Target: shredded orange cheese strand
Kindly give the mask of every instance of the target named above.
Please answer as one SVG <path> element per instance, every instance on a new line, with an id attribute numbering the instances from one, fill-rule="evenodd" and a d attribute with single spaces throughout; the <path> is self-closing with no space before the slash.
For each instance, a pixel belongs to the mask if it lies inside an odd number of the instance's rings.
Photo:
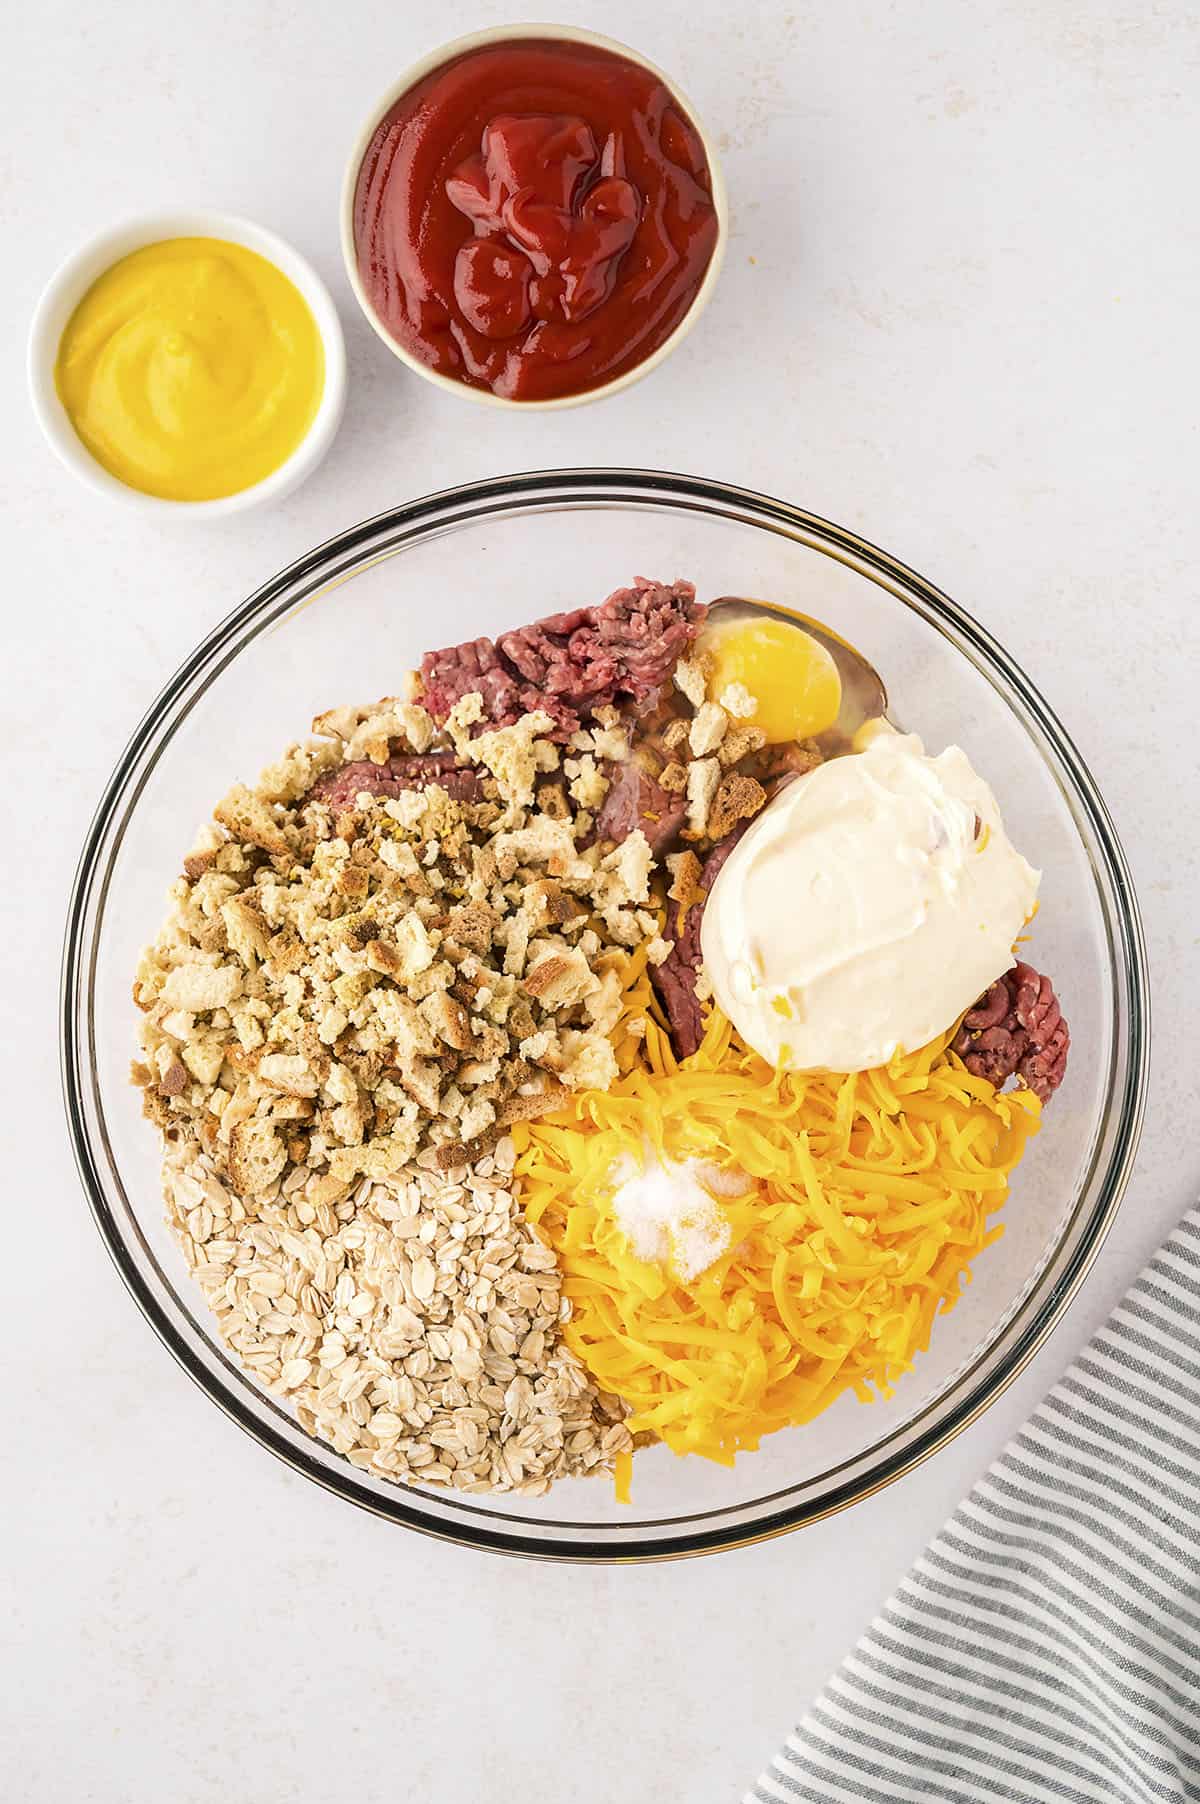
<path id="1" fill-rule="evenodd" d="M 725 1017 L 713 1009 L 698 1053 L 677 1063 L 639 953 L 624 971 L 624 1010 L 615 1038 L 621 1075 L 608 1093 L 582 1092 L 555 1114 L 514 1128 L 521 1202 L 558 1255 L 572 1312 L 563 1335 L 598 1383 L 630 1404 L 629 1428 L 724 1464 L 777 1428 L 809 1422 L 848 1389 L 864 1400 L 884 1394 L 926 1346 L 935 1314 L 954 1305 L 972 1258 L 1002 1232 L 987 1219 L 1000 1206 L 1028 1135 L 1038 1130 L 1041 1104 L 1025 1089 L 1000 1094 L 947 1050 L 950 1034 L 880 1070 L 848 1075 L 775 1073 L 741 1042 Z M 639 1159 L 647 1142 L 666 1160 L 697 1160 L 753 1181 L 742 1197 L 713 1196 L 730 1226 L 730 1248 L 692 1282 L 636 1258 L 609 1211 L 613 1168 L 624 1155 Z"/>

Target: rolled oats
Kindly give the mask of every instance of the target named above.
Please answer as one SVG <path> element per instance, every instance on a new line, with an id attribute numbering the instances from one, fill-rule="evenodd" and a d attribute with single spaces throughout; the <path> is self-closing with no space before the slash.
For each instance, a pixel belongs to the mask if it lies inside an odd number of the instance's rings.
<path id="1" fill-rule="evenodd" d="M 229 1348 L 260 1385 L 293 1407 L 302 1426 L 364 1471 L 390 1481 L 439 1485 L 474 1493 L 502 1490 L 540 1496 L 556 1478 L 611 1471 L 616 1454 L 633 1448 L 620 1401 L 599 1394 L 560 1336 L 568 1312 L 554 1255 L 522 1218 L 511 1189 L 512 1141 L 503 1137 L 488 1156 L 447 1176 L 423 1159 L 382 1180 L 363 1180 L 334 1213 L 279 1194 L 248 1216 L 197 1139 L 180 1136 L 165 1149 L 164 1184 L 169 1220 Z"/>

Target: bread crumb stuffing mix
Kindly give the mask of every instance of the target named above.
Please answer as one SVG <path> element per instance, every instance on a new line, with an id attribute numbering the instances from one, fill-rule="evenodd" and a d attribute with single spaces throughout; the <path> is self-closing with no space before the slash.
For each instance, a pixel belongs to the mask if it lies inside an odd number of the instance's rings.
<path id="1" fill-rule="evenodd" d="M 314 1433 L 359 1468 L 391 1481 L 540 1496 L 557 1479 L 606 1472 L 628 1498 L 632 1454 L 654 1443 L 728 1464 L 770 1432 L 809 1421 L 840 1395 L 888 1395 L 992 1239 L 1012 1168 L 1064 1073 L 1070 1036 L 1052 985 L 1013 953 L 1039 879 L 1006 839 L 994 799 L 960 752 L 934 760 L 905 740 L 905 784 L 879 784 L 869 744 L 840 735 L 836 666 L 802 626 L 711 623 L 691 584 L 638 581 L 600 603 L 427 655 L 396 697 L 329 708 L 251 787 L 230 788 L 183 861 L 165 924 L 139 961 L 132 990 L 142 1021 L 133 1077 L 163 1142 L 168 1217 L 229 1350 Z M 806 1069 L 797 1047 L 864 1049 L 858 1069 Z M 836 759 L 855 781 L 812 780 Z"/>

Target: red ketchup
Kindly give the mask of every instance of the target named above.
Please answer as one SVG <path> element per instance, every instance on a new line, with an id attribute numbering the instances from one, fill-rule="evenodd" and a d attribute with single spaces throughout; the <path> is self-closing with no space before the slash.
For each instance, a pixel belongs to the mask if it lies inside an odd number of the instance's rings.
<path id="1" fill-rule="evenodd" d="M 662 82 L 647 70 L 612 52 L 571 42 L 539 39 L 502 42 L 470 52 L 427 75 L 390 109 L 373 136 L 359 172 L 355 200 L 355 239 L 360 279 L 377 316 L 404 351 L 447 377 L 520 402 L 582 394 L 641 364 L 672 333 L 694 300 L 717 244 L 718 226 L 707 159 L 699 135 Z"/>

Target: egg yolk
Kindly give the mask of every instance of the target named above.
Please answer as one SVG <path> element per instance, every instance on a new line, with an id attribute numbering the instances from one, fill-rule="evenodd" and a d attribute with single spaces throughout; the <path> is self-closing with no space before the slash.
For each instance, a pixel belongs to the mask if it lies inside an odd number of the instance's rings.
<path id="1" fill-rule="evenodd" d="M 836 721 L 841 703 L 841 681 L 835 662 L 826 648 L 802 629 L 775 618 L 735 620 L 714 625 L 703 633 L 698 647 L 712 663 L 708 683 L 709 698 L 719 701 L 730 684 L 742 685 L 757 704 L 747 723 L 761 728 L 770 744 L 811 738 L 829 729 Z"/>

